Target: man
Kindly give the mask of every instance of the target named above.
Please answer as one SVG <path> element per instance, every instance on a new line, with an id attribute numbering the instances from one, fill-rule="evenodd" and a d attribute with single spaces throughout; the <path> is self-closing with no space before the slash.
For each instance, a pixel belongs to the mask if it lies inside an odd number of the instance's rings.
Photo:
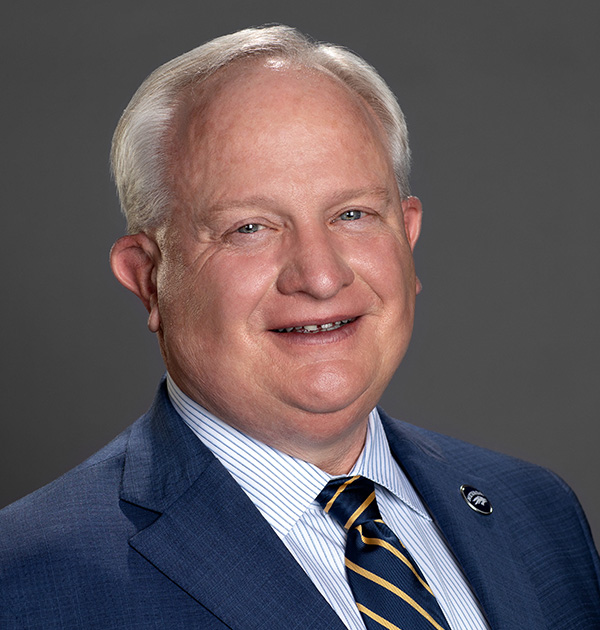
<path id="1" fill-rule="evenodd" d="M 407 180 L 409 158 L 404 119 L 391 93 L 372 68 L 344 49 L 312 43 L 292 29 L 277 26 L 247 30 L 213 41 L 159 68 L 139 89 L 119 123 L 113 145 L 113 169 L 130 232 L 113 246 L 110 263 L 118 280 L 140 298 L 148 310 L 148 326 L 157 336 L 168 374 L 150 411 L 104 449 L 67 475 L 2 512 L 0 615 L 3 628 L 455 628 L 600 628 L 599 563 L 584 516 L 570 489 L 548 471 L 392 420 L 374 408 L 406 350 L 411 335 L 415 297 L 420 287 L 411 258 L 421 225 L 421 203 L 409 194 Z M 365 526 L 384 532 L 378 542 L 359 532 L 375 559 L 380 546 L 391 554 L 377 569 L 366 569 L 350 557 L 354 522 L 338 523 L 334 503 L 363 483 L 376 490 L 361 507 L 380 510 Z M 390 616 L 377 610 L 381 597 L 361 599 L 355 573 L 394 597 Z M 392 565 L 411 570 L 418 594 L 378 576 Z"/>

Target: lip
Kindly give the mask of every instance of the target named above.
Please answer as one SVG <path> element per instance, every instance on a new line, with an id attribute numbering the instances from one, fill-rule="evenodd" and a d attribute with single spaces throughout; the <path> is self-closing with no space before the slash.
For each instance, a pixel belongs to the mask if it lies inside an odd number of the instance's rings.
<path id="1" fill-rule="evenodd" d="M 351 319 L 350 323 L 328 330 L 324 330 L 312 333 L 296 331 L 280 333 L 275 329 L 269 330 L 271 338 L 279 345 L 288 349 L 304 347 L 314 347 L 333 344 L 345 341 L 353 337 L 360 327 L 361 317 L 352 318 L 345 315 L 345 319 Z M 317 325 L 339 321 L 340 319 L 333 320 L 327 318 L 318 320 L 310 320 L 310 324 L 304 323 L 295 324 L 296 326 Z M 296 327 L 294 326 L 288 326 L 286 328 Z"/>
<path id="2" fill-rule="evenodd" d="M 270 332 L 275 332 L 286 329 L 309 326 L 321 326 L 325 324 L 331 324 L 338 322 L 350 320 L 355 320 L 348 323 L 353 323 L 362 316 L 355 314 L 338 314 L 334 315 L 321 317 L 308 317 L 300 319 L 289 320 L 268 328 Z M 343 328 L 350 324 L 346 324 Z"/>

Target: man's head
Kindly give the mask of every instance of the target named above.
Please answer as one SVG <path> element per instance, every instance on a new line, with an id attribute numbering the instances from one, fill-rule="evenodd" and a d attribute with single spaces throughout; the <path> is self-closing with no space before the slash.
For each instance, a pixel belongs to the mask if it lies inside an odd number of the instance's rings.
<path id="1" fill-rule="evenodd" d="M 379 398 L 405 352 L 411 335 L 417 283 L 411 253 L 419 234 L 421 213 L 419 201 L 400 192 L 399 158 L 394 161 L 389 129 L 362 93 L 325 66 L 305 62 L 300 54 L 284 56 L 272 50 L 236 58 L 203 78 L 179 82 L 180 87 L 163 126 L 159 151 L 163 165 L 155 173 L 165 189 L 160 200 L 169 209 L 142 219 L 144 212 L 133 212 L 133 234 L 118 241 L 112 253 L 113 270 L 121 282 L 140 297 L 149 311 L 149 327 L 157 333 L 168 371 L 183 391 L 227 422 L 258 439 L 331 471 L 348 469 L 362 448 L 368 412 Z M 140 118 L 139 90 L 117 131 L 114 152 L 117 173 L 129 151 L 121 146 L 128 134 L 144 138 L 127 117 Z M 230 36 L 277 42 L 277 33 L 314 47 L 288 28 L 274 27 Z M 144 197 L 131 183 L 118 185 L 126 213 Z M 324 48 L 333 57 L 339 49 Z"/>
<path id="2" fill-rule="evenodd" d="M 180 120 L 176 116 L 183 98 L 192 96 L 199 106 L 212 98 L 211 91 L 206 89 L 205 82 L 220 71 L 243 60 L 273 59 L 335 75 L 369 104 L 385 129 L 401 195 L 409 195 L 408 177 L 410 162 L 407 130 L 403 115 L 392 92 L 375 70 L 361 58 L 345 49 L 331 44 L 313 42 L 293 28 L 279 25 L 244 30 L 215 39 L 174 59 L 155 70 L 142 84 L 127 107 L 115 131 L 111 158 L 113 172 L 130 234 L 154 227 L 170 212 L 173 199 L 170 188 L 171 168 L 173 160 L 173 134 Z"/>

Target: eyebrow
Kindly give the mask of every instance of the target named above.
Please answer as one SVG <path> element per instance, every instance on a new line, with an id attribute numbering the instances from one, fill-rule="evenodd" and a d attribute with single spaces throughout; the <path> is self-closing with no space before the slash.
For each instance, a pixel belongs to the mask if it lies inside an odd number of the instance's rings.
<path id="1" fill-rule="evenodd" d="M 392 199 L 392 193 L 387 187 L 381 186 L 373 186 L 375 187 L 360 188 L 341 191 L 332 196 L 332 205 L 336 205 L 354 199 L 364 197 L 373 197 L 385 201 L 386 203 L 390 203 Z"/>
<path id="2" fill-rule="evenodd" d="M 373 197 L 384 201 L 386 205 L 390 203 L 392 199 L 392 193 L 387 187 L 381 186 L 376 186 L 372 187 L 360 188 L 339 191 L 332 195 L 328 200 L 328 205 L 333 206 L 347 202 L 351 200 L 366 197 Z M 280 205 L 275 199 L 262 195 L 254 195 L 246 198 L 213 203 L 207 210 L 210 212 L 221 212 L 238 208 L 261 207 L 271 207 Z"/>

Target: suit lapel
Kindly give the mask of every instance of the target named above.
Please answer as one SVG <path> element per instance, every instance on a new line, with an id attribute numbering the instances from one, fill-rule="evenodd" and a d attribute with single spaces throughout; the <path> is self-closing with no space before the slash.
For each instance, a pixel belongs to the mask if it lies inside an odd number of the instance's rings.
<path id="1" fill-rule="evenodd" d="M 422 498 L 460 564 L 493 629 L 517 629 L 538 627 L 543 618 L 538 601 L 521 560 L 513 554 L 511 525 L 516 507 L 512 497 L 498 482 L 494 484 L 474 473 L 455 457 L 449 457 L 442 447 L 425 432 L 409 425 L 391 420 L 381 413 L 393 453 Z M 459 491 L 462 484 L 474 486 L 488 496 L 494 511 L 489 515 L 479 514 L 468 506 Z"/>
<path id="2" fill-rule="evenodd" d="M 220 463 L 190 431 L 176 414 L 162 390 L 149 414 L 133 430 L 127 452 L 121 497 L 128 504 L 128 515 L 141 529 L 130 540 L 130 545 L 170 579 L 231 628 L 248 630 L 270 628 L 329 630 L 344 629 L 342 622 L 327 603 L 250 500 Z"/>
<path id="3" fill-rule="evenodd" d="M 296 628 L 300 630 L 344 630 L 342 623 L 249 499 L 223 467 L 182 422 L 168 401 L 163 383 L 152 410 L 133 427 L 127 450 L 121 493 L 127 515 L 139 530 L 130 540 L 130 545 L 158 569 L 232 629 Z M 409 425 L 392 421 L 381 413 L 392 451 L 420 494 L 462 567 L 494 630 L 538 627 L 542 617 L 537 600 L 520 559 L 512 554 L 511 528 L 515 507 L 514 496 L 502 486 L 473 473 L 462 461 L 444 451 L 440 441 L 432 439 L 430 434 Z M 462 484 L 472 485 L 487 494 L 495 511 L 487 517 L 470 509 L 458 491 Z"/>

